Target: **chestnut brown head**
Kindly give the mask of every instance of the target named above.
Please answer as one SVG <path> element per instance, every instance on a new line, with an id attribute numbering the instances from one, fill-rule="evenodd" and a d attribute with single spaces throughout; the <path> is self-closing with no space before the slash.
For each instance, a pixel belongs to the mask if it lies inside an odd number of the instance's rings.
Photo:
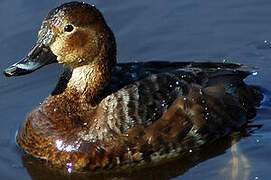
<path id="1" fill-rule="evenodd" d="M 95 6 L 80 2 L 71 2 L 62 5 L 54 9 L 52 9 L 42 23 L 41 28 L 38 34 L 38 39 L 34 46 L 25 59 L 14 64 L 5 70 L 4 74 L 8 76 L 13 76 L 26 74 L 34 71 L 45 65 L 56 62 L 65 64 L 72 68 L 74 68 L 85 65 L 90 64 L 94 61 L 101 61 L 106 60 L 116 62 L 116 48 L 114 35 L 111 30 L 107 25 L 101 13 Z M 107 52 L 111 58 L 103 58 Z"/>

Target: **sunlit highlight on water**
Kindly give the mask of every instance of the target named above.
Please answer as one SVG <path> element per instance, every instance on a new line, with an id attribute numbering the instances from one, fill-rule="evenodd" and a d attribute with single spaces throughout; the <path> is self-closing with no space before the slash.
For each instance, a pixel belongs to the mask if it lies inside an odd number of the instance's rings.
<path id="1" fill-rule="evenodd" d="M 72 162 L 69 162 L 65 165 L 67 165 L 67 171 L 69 174 L 72 173 Z"/>
<path id="2" fill-rule="evenodd" d="M 258 75 L 258 72 L 256 71 L 254 72 L 252 72 L 253 77 L 254 76 Z"/>

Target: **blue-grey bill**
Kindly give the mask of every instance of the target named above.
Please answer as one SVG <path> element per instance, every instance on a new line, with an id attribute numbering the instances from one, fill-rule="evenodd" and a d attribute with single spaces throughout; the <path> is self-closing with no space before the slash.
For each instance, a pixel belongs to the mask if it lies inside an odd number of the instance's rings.
<path id="1" fill-rule="evenodd" d="M 27 57 L 20 61 L 12 65 L 4 70 L 5 77 L 6 75 L 7 77 L 14 76 L 19 76 L 23 75 L 28 74 L 48 64 L 50 64 L 56 62 L 57 57 L 51 52 L 50 48 L 43 45 L 36 44 L 30 52 Z"/>

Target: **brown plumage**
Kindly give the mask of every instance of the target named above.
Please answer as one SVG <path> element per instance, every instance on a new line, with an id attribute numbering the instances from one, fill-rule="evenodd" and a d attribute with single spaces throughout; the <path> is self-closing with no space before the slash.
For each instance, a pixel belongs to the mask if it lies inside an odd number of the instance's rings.
<path id="1" fill-rule="evenodd" d="M 84 3 L 72 2 L 53 9 L 43 21 L 37 42 L 27 58 L 5 70 L 7 76 L 23 75 L 31 72 L 49 63 L 57 62 L 65 65 L 64 71 L 54 91 L 42 104 L 32 111 L 17 136 L 18 145 L 28 153 L 38 158 L 47 160 L 52 164 L 59 167 L 72 166 L 74 170 L 108 168 L 126 164 L 156 160 L 212 142 L 228 133 L 234 128 L 238 128 L 255 115 L 255 106 L 259 105 L 263 95 L 259 90 L 244 83 L 243 79 L 250 74 L 251 68 L 242 65 L 225 63 L 165 62 L 131 63 L 116 65 L 116 48 L 114 35 L 106 23 L 101 13 L 93 6 Z"/>

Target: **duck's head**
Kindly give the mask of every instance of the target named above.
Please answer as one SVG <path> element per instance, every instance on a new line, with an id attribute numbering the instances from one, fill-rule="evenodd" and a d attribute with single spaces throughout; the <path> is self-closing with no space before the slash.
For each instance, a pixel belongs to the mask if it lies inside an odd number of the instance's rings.
<path id="1" fill-rule="evenodd" d="M 109 65 L 114 66 L 116 61 L 116 48 L 114 35 L 106 23 L 101 13 L 94 6 L 80 2 L 72 2 L 61 5 L 61 6 L 50 11 L 46 18 L 42 22 L 41 28 L 38 34 L 38 39 L 36 43 L 25 59 L 22 60 L 14 64 L 5 70 L 4 73 L 7 76 L 15 76 L 27 74 L 36 70 L 45 65 L 50 64 L 55 62 L 62 63 L 73 69 L 81 66 L 90 64 L 95 62 L 100 64 L 104 61 L 108 61 Z"/>

